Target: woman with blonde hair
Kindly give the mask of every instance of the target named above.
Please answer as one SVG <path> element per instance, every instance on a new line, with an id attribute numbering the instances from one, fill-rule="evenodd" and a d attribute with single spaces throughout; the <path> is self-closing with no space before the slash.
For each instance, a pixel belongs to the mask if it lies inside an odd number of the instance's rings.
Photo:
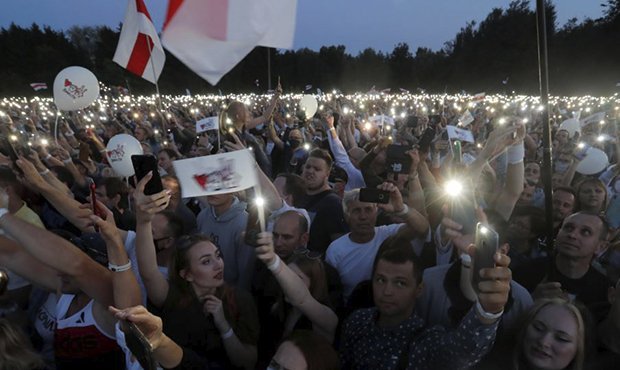
<path id="1" fill-rule="evenodd" d="M 5 319 L 0 319 L 0 370 L 21 370 L 44 369 L 44 362 L 34 350 L 25 334 L 18 328 Z"/>
<path id="2" fill-rule="evenodd" d="M 574 304 L 566 300 L 558 298 L 538 300 L 526 315 L 525 319 L 517 338 L 513 360 L 515 369 L 579 370 L 583 369 L 586 343 L 585 344 L 586 330 L 583 317 L 579 308 Z"/>

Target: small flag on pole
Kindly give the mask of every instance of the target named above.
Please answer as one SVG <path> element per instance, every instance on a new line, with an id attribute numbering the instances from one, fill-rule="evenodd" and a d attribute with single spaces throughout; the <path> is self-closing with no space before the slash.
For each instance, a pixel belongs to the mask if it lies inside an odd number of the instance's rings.
<path id="1" fill-rule="evenodd" d="M 30 86 L 36 91 L 44 90 L 48 88 L 46 83 L 39 82 L 37 83 L 31 83 Z"/>
<path id="2" fill-rule="evenodd" d="M 213 116 L 215 117 L 208 117 L 200 120 L 196 122 L 196 133 L 199 134 L 206 131 L 219 129 L 218 128 L 219 117 L 217 116 Z"/>
<path id="3" fill-rule="evenodd" d="M 485 99 L 485 92 L 480 92 L 482 93 L 475 94 L 472 98 L 472 103 L 480 103 L 484 101 Z"/>

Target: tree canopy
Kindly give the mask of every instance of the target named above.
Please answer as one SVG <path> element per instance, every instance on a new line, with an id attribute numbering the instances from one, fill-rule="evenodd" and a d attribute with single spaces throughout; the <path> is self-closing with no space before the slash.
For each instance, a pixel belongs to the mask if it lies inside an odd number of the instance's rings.
<path id="1" fill-rule="evenodd" d="M 355 55 L 348 54 L 344 45 L 324 46 L 318 52 L 305 48 L 293 51 L 256 48 L 215 86 L 211 86 L 188 69 L 172 55 L 166 52 L 167 61 L 159 81 L 161 93 L 184 93 L 187 88 L 194 93 L 265 91 L 268 85 L 267 78 L 268 52 L 271 60 L 272 86 L 279 76 L 285 89 L 300 92 L 307 84 L 327 90 L 337 88 L 343 91 L 365 91 L 372 87 L 443 92 L 472 91 L 538 93 L 538 79 L 536 17 L 527 0 L 518 0 L 510 3 L 506 9 L 494 8 L 481 23 L 469 22 L 439 51 L 419 46 L 414 52 L 407 43 L 398 43 L 390 53 L 384 53 L 368 48 Z M 151 93 L 155 90 L 150 83 L 126 71 L 112 61 L 120 32 L 120 26 L 115 30 L 105 26 L 74 27 L 64 32 L 33 24 L 29 29 L 13 25 L 0 29 L 0 96 L 33 95 L 30 82 L 46 82 L 50 89 L 56 74 L 66 66 L 79 65 L 88 68 L 105 84 L 127 86 L 133 94 Z M 620 78 L 620 0 L 608 0 L 602 4 L 605 14 L 599 19 L 571 20 L 559 29 L 554 5 L 550 2 L 546 5 L 551 93 L 560 95 L 605 94 L 613 93 Z"/>

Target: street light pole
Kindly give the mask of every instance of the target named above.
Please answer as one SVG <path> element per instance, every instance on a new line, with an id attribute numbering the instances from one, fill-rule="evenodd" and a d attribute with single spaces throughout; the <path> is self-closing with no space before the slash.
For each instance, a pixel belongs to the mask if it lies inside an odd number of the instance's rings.
<path id="1" fill-rule="evenodd" d="M 538 58 L 539 70 L 539 81 L 542 109 L 541 113 L 543 132 L 543 165 L 542 178 L 544 186 L 545 202 L 545 210 L 547 234 L 547 249 L 551 250 L 554 236 L 553 219 L 552 186 L 551 130 L 549 119 L 549 110 L 548 99 L 549 91 L 548 68 L 547 35 L 545 8 L 544 0 L 536 0 L 536 7 L 537 31 Z"/>

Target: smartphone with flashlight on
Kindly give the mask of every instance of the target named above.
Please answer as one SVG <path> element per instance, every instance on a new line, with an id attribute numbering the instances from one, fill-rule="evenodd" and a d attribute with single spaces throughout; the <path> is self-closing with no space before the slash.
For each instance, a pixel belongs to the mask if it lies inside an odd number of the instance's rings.
<path id="1" fill-rule="evenodd" d="M 449 199 L 450 215 L 450 219 L 462 226 L 460 232 L 464 235 L 469 235 L 474 234 L 475 230 L 477 217 L 476 212 L 476 204 L 475 195 L 472 182 L 468 182 L 457 179 L 452 179 L 444 182 L 444 192 Z"/>
<path id="2" fill-rule="evenodd" d="M 263 198 L 257 197 L 255 189 L 251 188 L 246 191 L 249 200 L 247 207 L 248 216 L 245 230 L 244 241 L 247 245 L 254 247 L 258 247 L 258 234 L 263 231 L 260 220 L 260 213 L 263 209 Z"/>
<path id="3" fill-rule="evenodd" d="M 493 268 L 495 265 L 495 255 L 499 249 L 499 237 L 496 231 L 495 231 L 488 226 L 481 223 L 477 223 L 475 237 L 475 252 L 472 267 L 473 265 L 472 276 L 472 288 L 479 294 L 478 283 L 483 280 L 480 276 L 480 270 L 487 268 Z"/>
<path id="4" fill-rule="evenodd" d="M 157 364 L 153 356 L 153 352 L 152 347 L 148 340 L 145 336 L 135 324 L 126 320 L 120 320 L 120 324 L 121 328 L 124 333 L 126 345 L 132 354 L 138 361 L 141 366 L 144 370 L 157 370 Z"/>
<path id="5" fill-rule="evenodd" d="M 579 161 L 582 161 L 586 156 L 588 151 L 591 147 L 592 146 L 587 143 L 583 142 L 579 142 L 581 143 L 578 143 L 574 153 L 575 158 Z"/>

